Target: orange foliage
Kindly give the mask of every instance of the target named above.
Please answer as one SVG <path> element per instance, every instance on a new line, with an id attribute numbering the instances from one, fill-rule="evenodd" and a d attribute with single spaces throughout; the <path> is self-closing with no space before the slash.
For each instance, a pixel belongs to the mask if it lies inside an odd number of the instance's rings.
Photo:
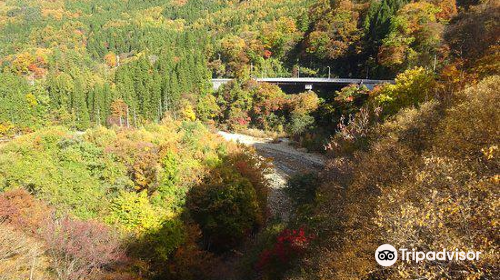
<path id="1" fill-rule="evenodd" d="M 457 14 L 457 10 L 456 1 L 454 0 L 442 0 L 435 4 L 442 10 L 436 14 L 437 18 L 446 20 L 450 20 L 451 18 Z"/>
<path id="2" fill-rule="evenodd" d="M 405 58 L 405 46 L 381 46 L 377 55 L 377 59 L 379 60 L 382 65 L 398 65 L 403 63 Z"/>
<path id="3" fill-rule="evenodd" d="M 130 177 L 134 180 L 136 191 L 141 191 L 145 189 L 153 190 L 158 186 L 159 167 L 160 169 L 159 160 L 159 149 L 157 145 L 137 139 L 134 140 L 127 137 L 126 130 L 120 134 L 118 139 L 114 142 L 112 146 L 107 147 L 106 151 L 115 154 L 121 162 L 122 161 L 127 167 Z"/>
<path id="4" fill-rule="evenodd" d="M 117 66 L 117 58 L 115 53 L 111 52 L 107 54 L 106 54 L 104 58 L 105 61 L 108 66 L 112 68 Z"/>
<path id="5" fill-rule="evenodd" d="M 500 71 L 500 45 L 492 45 L 484 54 L 484 56 L 477 60 L 474 65 L 473 70 L 475 72 L 479 75 L 482 76 L 498 74 Z"/>
<path id="6" fill-rule="evenodd" d="M 49 207 L 42 202 L 36 199 L 24 189 L 17 189 L 2 193 L 0 196 L 0 222 L 6 223 L 20 229 L 34 233 L 50 215 L 51 211 Z"/>
<path id="7" fill-rule="evenodd" d="M 110 125 L 119 125 L 120 127 L 125 126 L 129 127 L 128 126 L 129 122 L 128 117 L 129 119 L 128 110 L 128 106 L 122 99 L 118 99 L 114 101 L 113 101 L 111 105 L 111 115 L 108 117 L 107 122 Z"/>
<path id="8" fill-rule="evenodd" d="M 188 1 L 189 0 L 174 0 L 169 3 L 173 6 L 180 7 L 184 6 Z"/>
<path id="9" fill-rule="evenodd" d="M 224 270 L 220 263 L 219 259 L 217 258 L 211 253 L 200 249 L 196 242 L 201 238 L 201 232 L 198 226 L 194 225 L 189 225 L 185 228 L 188 233 L 186 242 L 179 248 L 174 253 L 171 260 L 168 264 L 168 273 L 175 279 L 193 280 L 202 279 L 217 279 L 222 274 L 221 269 Z"/>
<path id="10" fill-rule="evenodd" d="M 48 70 L 43 68 L 36 67 L 33 72 L 34 72 L 35 78 L 42 78 L 47 74 Z"/>

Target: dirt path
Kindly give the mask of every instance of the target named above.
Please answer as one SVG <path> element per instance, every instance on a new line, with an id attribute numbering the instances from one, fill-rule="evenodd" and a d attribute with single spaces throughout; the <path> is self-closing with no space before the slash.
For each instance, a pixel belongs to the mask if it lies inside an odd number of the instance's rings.
<path id="1" fill-rule="evenodd" d="M 218 134 L 228 141 L 234 141 L 249 146 L 253 146 L 260 155 L 273 160 L 273 166 L 274 172 L 268 176 L 271 183 L 271 191 L 268 200 L 270 211 L 273 216 L 279 218 L 285 222 L 289 220 L 290 212 L 290 201 L 283 189 L 286 185 L 288 177 L 297 173 L 320 170 L 324 166 L 325 158 L 319 154 L 308 153 L 292 146 L 286 138 L 278 143 L 273 143 L 272 139 L 266 138 L 259 138 L 241 134 L 219 131 Z"/>

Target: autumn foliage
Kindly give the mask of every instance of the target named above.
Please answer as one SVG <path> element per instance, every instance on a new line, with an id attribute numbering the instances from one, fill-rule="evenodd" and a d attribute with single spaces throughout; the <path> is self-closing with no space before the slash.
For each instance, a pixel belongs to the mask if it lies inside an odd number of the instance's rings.
<path id="1" fill-rule="evenodd" d="M 119 240 L 106 225 L 100 223 L 89 221 L 79 221 L 66 217 L 55 221 L 51 221 L 42 228 L 41 236 L 48 248 L 46 254 L 51 260 L 58 279 L 65 279 L 69 280 L 84 279 L 90 277 L 95 277 L 104 269 L 116 263 L 124 260 L 124 253 L 121 249 Z"/>
<path id="2" fill-rule="evenodd" d="M 121 263 L 126 260 L 118 238 L 112 232 L 111 228 L 101 223 L 90 221 L 83 221 L 66 216 L 59 218 L 53 217 L 54 210 L 35 198 L 24 190 L 15 190 L 2 193 L 0 197 L 0 238 L 5 255 L 0 260 L 7 276 L 16 273 L 28 274 L 29 268 L 39 274 L 49 276 L 48 270 L 55 271 L 56 279 L 76 280 L 97 277 L 103 273 L 113 265 Z M 10 266 L 14 263 L 24 260 L 24 268 L 18 267 L 16 271 Z M 13 246 L 6 243 L 9 238 L 17 244 Z M 19 256 L 15 257 L 8 256 L 8 252 Z M 7 235 L 9 233 L 18 237 Z"/>
<path id="3" fill-rule="evenodd" d="M 330 279 L 496 279 L 499 274 L 499 166 L 500 2 L 496 0 L 263 0 L 241 1 L 233 0 L 113 1 L 13 0 L 0 2 L 0 279 L 97 280 L 194 279 Z M 222 140 L 215 130 L 228 130 L 290 138 L 290 143 L 327 154 L 326 164 L 318 174 L 293 174 L 286 184 L 269 174 L 271 165 L 253 150 Z M 373 251 L 382 243 L 422 250 L 457 249 L 482 251 L 482 258 L 474 262 L 398 262 L 390 268 L 379 267 L 373 259 Z M 389 79 L 373 88 L 361 81 L 348 85 L 324 84 L 300 93 L 288 85 L 257 82 L 256 77 Z M 290 201 L 289 215 L 271 216 L 267 201 L 283 194 L 284 207 Z M 215 91 L 210 78 L 233 79 Z M 269 189 L 272 182 L 285 185 L 284 189 Z"/>
<path id="4" fill-rule="evenodd" d="M 204 244 L 208 250 L 216 252 L 223 252 L 242 244 L 244 240 L 259 229 L 265 222 L 267 199 L 267 193 L 268 181 L 262 177 L 267 166 L 261 165 L 245 155 L 233 155 L 227 162 L 213 169 L 200 185 L 191 189 L 188 194 L 186 203 L 192 217 L 200 226 L 203 236 Z"/>
<path id="5" fill-rule="evenodd" d="M 283 272 L 299 257 L 303 256 L 305 254 L 309 247 L 310 242 L 314 239 L 313 235 L 309 233 L 303 228 L 290 230 L 290 229 L 283 230 L 276 238 L 274 245 L 270 249 L 266 249 L 260 253 L 258 261 L 255 265 L 255 269 L 270 278 L 276 277 L 280 277 Z"/>
<path id="6" fill-rule="evenodd" d="M 498 271 L 494 232 L 497 216 L 494 212 L 498 186 L 497 173 L 498 164 L 496 147 L 499 137 L 495 125 L 499 120 L 497 86 L 498 76 L 493 76 L 457 94 L 453 102 L 444 104 L 433 101 L 421 104 L 418 109 L 404 109 L 387 121 L 378 125 L 374 123 L 365 127 L 369 148 L 365 151 L 357 149 L 347 157 L 331 160 L 318 194 L 325 202 L 319 203 L 318 212 L 331 214 L 324 216 L 321 228 L 326 233 L 322 237 L 326 239 L 317 256 L 319 263 L 319 275 L 334 279 L 342 279 L 354 275 L 359 278 L 370 277 L 392 279 L 408 279 L 424 274 L 431 278 L 445 275 L 449 278 L 460 279 L 479 277 L 490 277 Z M 393 269 L 378 269 L 372 254 L 378 246 L 384 243 L 388 243 L 400 248 L 418 248 L 423 250 L 454 249 L 469 249 L 483 252 L 484 258 L 478 262 L 444 263 L 423 262 L 418 264 L 401 262 Z"/>

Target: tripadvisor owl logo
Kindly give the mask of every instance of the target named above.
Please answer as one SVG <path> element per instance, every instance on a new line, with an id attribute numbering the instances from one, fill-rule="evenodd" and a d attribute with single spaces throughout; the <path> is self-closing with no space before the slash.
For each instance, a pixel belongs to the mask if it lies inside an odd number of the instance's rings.
<path id="1" fill-rule="evenodd" d="M 375 258 L 378 264 L 382 265 L 383 266 L 390 266 L 394 264 L 397 260 L 398 255 L 397 251 L 392 245 L 388 244 L 385 244 L 378 247 L 375 253 Z"/>

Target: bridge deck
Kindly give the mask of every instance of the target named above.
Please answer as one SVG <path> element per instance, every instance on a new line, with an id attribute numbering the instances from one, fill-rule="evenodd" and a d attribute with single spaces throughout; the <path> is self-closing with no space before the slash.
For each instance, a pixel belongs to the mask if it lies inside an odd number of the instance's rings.
<path id="1" fill-rule="evenodd" d="M 392 80 L 382 80 L 362 79 L 340 78 L 325 78 L 307 77 L 302 78 L 255 78 L 256 81 L 275 83 L 330 83 L 353 84 L 361 84 L 359 83 L 368 84 L 391 83 L 395 82 Z M 227 78 L 220 78 L 218 79 L 212 79 L 212 82 L 228 82 L 233 79 Z"/>
<path id="2" fill-rule="evenodd" d="M 339 78 L 323 78 L 307 77 L 302 78 L 257 78 L 256 80 L 258 81 L 276 83 L 330 83 L 353 84 L 361 84 L 359 83 L 368 84 L 390 83 L 394 81 L 388 80 L 381 80 L 361 79 Z"/>
<path id="3" fill-rule="evenodd" d="M 255 78 L 256 81 L 260 82 L 264 82 L 287 85 L 286 84 L 292 85 L 295 84 L 303 84 L 307 85 L 320 84 L 326 85 L 324 84 L 363 84 L 372 87 L 377 84 L 388 83 L 394 83 L 394 80 L 382 80 L 362 79 L 340 78 L 328 78 L 306 77 L 301 78 Z M 212 79 L 214 90 L 233 79 L 227 78 L 220 78 L 218 79 Z"/>

